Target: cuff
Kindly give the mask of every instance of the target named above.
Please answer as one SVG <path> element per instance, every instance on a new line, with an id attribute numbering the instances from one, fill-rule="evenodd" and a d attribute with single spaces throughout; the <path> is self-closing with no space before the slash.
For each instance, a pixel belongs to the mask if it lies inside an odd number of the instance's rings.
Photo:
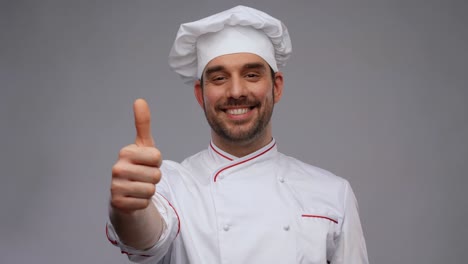
<path id="1" fill-rule="evenodd" d="M 163 258 L 167 253 L 172 243 L 175 239 L 180 231 L 180 222 L 178 214 L 176 210 L 170 202 L 165 197 L 158 193 L 153 196 L 152 201 L 161 215 L 163 220 L 163 224 L 164 224 L 162 233 L 157 243 L 153 246 L 145 250 L 139 250 L 126 245 L 121 242 L 110 221 L 106 225 L 106 235 L 111 244 L 120 248 L 122 254 L 126 254 L 131 261 L 139 263 L 157 262 Z"/>

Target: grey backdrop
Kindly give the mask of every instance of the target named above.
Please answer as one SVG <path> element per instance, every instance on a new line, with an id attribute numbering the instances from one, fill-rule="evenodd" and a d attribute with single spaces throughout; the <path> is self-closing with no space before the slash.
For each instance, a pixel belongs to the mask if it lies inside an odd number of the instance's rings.
<path id="1" fill-rule="evenodd" d="M 284 71 L 286 84 L 283 99 L 275 109 L 273 124 L 280 151 L 331 171 L 349 180 L 357 195 L 371 262 L 382 264 L 407 263 L 466 263 L 468 229 L 464 222 L 468 218 L 467 187 L 468 140 L 467 1 L 267 1 L 128 1 L 12 1 L 0 2 L 0 119 L 0 163 L 1 173 L 0 196 L 0 263 L 127 263 L 126 258 L 108 242 L 104 233 L 111 168 L 121 147 L 133 142 L 134 134 L 131 106 L 134 99 L 141 97 L 148 99 L 153 113 L 153 135 L 165 158 L 180 161 L 185 157 L 208 146 L 209 128 L 193 96 L 192 88 L 185 85 L 167 66 L 167 56 L 179 25 L 243 3 L 263 10 L 282 19 L 289 28 L 293 43 L 293 55 Z"/>

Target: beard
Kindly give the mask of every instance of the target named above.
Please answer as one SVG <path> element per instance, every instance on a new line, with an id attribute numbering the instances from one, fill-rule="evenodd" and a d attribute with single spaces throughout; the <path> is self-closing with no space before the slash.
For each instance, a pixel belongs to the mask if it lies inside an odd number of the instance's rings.
<path id="1" fill-rule="evenodd" d="M 204 102 L 205 107 L 204 108 L 205 116 L 210 126 L 215 133 L 222 138 L 232 143 L 243 144 L 253 142 L 263 134 L 271 119 L 274 106 L 274 96 L 273 92 L 271 97 L 263 103 L 256 100 L 245 98 L 235 99 L 230 97 L 226 102 L 217 104 L 213 111 L 207 111 L 207 107 Z M 218 116 L 218 113 L 224 112 L 225 107 L 242 106 L 247 106 L 245 105 L 254 106 L 252 110 L 258 111 L 258 113 L 254 120 L 244 121 L 226 120 Z"/>

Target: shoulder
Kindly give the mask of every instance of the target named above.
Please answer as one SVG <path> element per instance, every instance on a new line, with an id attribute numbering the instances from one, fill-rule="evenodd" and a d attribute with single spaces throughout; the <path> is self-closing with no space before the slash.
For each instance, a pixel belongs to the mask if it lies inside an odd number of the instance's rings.
<path id="1" fill-rule="evenodd" d="M 345 188 L 349 184 L 347 180 L 341 177 L 336 175 L 329 171 L 313 165 L 304 162 L 296 158 L 279 153 L 278 165 L 282 169 L 286 169 L 288 177 L 291 180 L 295 181 L 308 182 L 322 186 L 327 187 L 341 188 Z"/>
<path id="2" fill-rule="evenodd" d="M 181 164 L 184 167 L 188 167 L 195 166 L 206 160 L 206 156 L 208 155 L 208 150 L 204 149 L 195 154 L 184 159 Z"/>
<path id="3" fill-rule="evenodd" d="M 173 186 L 177 186 L 177 183 L 182 183 L 185 185 L 195 180 L 193 175 L 197 175 L 207 169 L 206 158 L 206 150 L 203 150 L 183 160 L 181 163 L 170 160 L 163 160 L 162 166 L 160 168 L 162 175 L 162 180 L 168 182 Z"/>
<path id="4" fill-rule="evenodd" d="M 283 172 L 284 177 L 293 195 L 299 202 L 305 214 L 323 215 L 335 219 L 340 222 L 344 217 L 346 205 L 349 199 L 348 199 L 350 188 L 349 181 L 326 170 L 306 163 L 295 158 L 281 154 L 278 164 Z"/>
<path id="5" fill-rule="evenodd" d="M 182 172 L 182 171 L 190 168 L 191 167 L 201 163 L 205 158 L 206 152 L 208 151 L 204 150 L 203 150 L 193 155 L 186 158 L 180 163 L 175 161 L 169 160 L 163 160 L 162 164 L 161 169 L 168 172 Z"/>

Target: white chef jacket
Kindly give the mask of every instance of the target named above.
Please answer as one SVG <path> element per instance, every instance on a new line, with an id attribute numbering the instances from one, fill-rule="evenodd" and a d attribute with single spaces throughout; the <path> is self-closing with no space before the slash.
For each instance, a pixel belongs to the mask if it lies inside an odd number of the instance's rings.
<path id="1" fill-rule="evenodd" d="M 202 151 L 184 160 L 181 164 L 165 160 L 161 167 L 162 176 L 153 199 L 165 222 L 165 227 L 159 241 L 152 247 L 146 250 L 136 250 L 123 244 L 119 239 L 110 223 L 106 227 L 107 238 L 134 262 L 145 263 L 177 264 L 181 263 L 220 264 L 232 264 L 251 263 L 262 264 L 281 263 L 322 264 L 326 263 L 339 264 L 368 264 L 367 251 L 359 217 L 356 199 L 350 186 L 346 180 L 319 168 L 307 164 L 278 152 L 275 139 L 269 144 L 255 152 L 240 158 L 235 157 L 221 150 L 211 142 L 207 150 Z"/>

